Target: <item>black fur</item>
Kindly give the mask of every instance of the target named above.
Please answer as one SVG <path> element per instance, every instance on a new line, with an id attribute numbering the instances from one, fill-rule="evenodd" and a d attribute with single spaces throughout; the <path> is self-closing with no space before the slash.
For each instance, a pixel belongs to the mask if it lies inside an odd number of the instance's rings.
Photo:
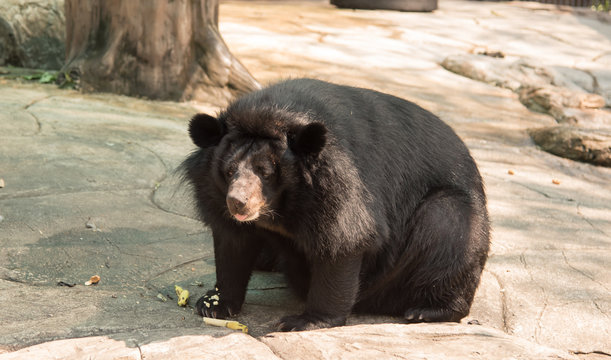
<path id="1" fill-rule="evenodd" d="M 341 86 L 310 79 L 286 81 L 245 96 L 232 104 L 216 118 L 198 114 L 190 123 L 190 135 L 200 148 L 185 160 L 182 167 L 186 178 L 193 186 L 201 218 L 213 231 L 218 289 L 206 295 L 217 294 L 220 300 L 215 304 L 198 302 L 198 312 L 203 315 L 223 317 L 238 313 L 243 303 L 247 284 L 261 250 L 278 255 L 282 269 L 297 292 L 307 299 L 304 314 L 282 318 L 279 326 L 282 331 L 301 330 L 342 325 L 351 311 L 404 316 L 407 322 L 434 321 L 458 321 L 468 314 L 487 256 L 489 245 L 489 226 L 482 180 L 476 166 L 465 145 L 448 126 L 431 113 L 408 101 L 370 90 Z"/>
<path id="2" fill-rule="evenodd" d="M 225 131 L 221 123 L 211 116 L 206 114 L 196 114 L 190 123 L 189 132 L 191 138 L 197 146 L 204 148 L 216 145 L 224 135 Z"/>

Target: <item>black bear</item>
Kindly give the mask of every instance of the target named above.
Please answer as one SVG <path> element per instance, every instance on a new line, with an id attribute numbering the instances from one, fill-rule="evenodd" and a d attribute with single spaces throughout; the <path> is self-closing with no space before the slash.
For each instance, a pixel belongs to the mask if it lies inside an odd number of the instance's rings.
<path id="1" fill-rule="evenodd" d="M 312 329 L 344 325 L 350 311 L 401 316 L 407 322 L 459 321 L 468 314 L 489 250 L 489 225 L 482 179 L 468 149 L 451 128 L 434 115 L 411 102 L 372 90 L 337 85 L 312 79 L 293 79 L 249 94 L 235 101 L 216 117 L 203 114 L 195 115 L 189 125 L 190 137 L 199 148 L 181 164 L 185 179 L 193 185 L 195 200 L 201 219 L 212 229 L 216 267 L 216 287 L 198 300 L 196 307 L 201 316 L 224 318 L 238 313 L 243 303 L 248 282 L 260 254 L 273 254 L 292 287 L 307 300 L 303 314 L 284 317 L 277 326 L 284 331 Z"/>

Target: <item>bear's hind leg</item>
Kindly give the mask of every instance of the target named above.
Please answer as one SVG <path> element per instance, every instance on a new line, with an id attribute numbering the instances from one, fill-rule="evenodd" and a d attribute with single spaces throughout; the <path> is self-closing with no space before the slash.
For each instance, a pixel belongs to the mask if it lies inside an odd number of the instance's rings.
<path id="1" fill-rule="evenodd" d="M 450 321 L 457 322 L 468 314 L 487 256 L 489 245 L 489 233 L 485 199 L 477 193 L 468 194 L 462 191 L 447 189 L 439 189 L 429 194 L 421 203 L 411 218 L 408 227 L 409 236 L 406 251 L 409 258 L 406 263 L 397 265 L 402 269 L 398 284 L 403 294 L 404 306 L 402 312 L 408 322 L 429 322 Z"/>
<path id="2" fill-rule="evenodd" d="M 432 322 L 460 322 L 460 320 L 468 314 L 468 311 L 464 313 L 459 313 L 453 310 L 447 309 L 429 308 L 431 309 L 422 309 L 414 308 L 406 311 L 404 315 L 405 320 L 409 323 Z"/>

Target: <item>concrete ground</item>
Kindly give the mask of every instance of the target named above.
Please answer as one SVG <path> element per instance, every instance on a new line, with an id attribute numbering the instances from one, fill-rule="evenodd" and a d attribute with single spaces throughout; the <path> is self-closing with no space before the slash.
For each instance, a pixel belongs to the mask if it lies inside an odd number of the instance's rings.
<path id="1" fill-rule="evenodd" d="M 348 327 L 300 333 L 273 333 L 273 324 L 281 315 L 298 312 L 304 306 L 289 292 L 278 274 L 256 273 L 252 279 L 240 322 L 249 326 L 250 335 L 204 325 L 191 307 L 177 307 L 174 284 L 189 289 L 194 301 L 214 284 L 214 262 L 210 232 L 194 219 L 187 190 L 172 171 L 193 148 L 186 132 L 187 119 L 196 111 L 217 112 L 214 104 L 182 104 L 148 101 L 106 94 L 87 94 L 0 77 L 0 199 L 0 359 L 42 358 L 159 359 L 197 358 L 326 359 L 414 358 L 441 359 L 563 358 L 611 359 L 611 170 L 555 157 L 536 148 L 525 129 L 553 124 L 553 117 L 528 111 L 512 92 L 450 73 L 439 65 L 446 56 L 484 49 L 499 50 L 509 55 L 538 60 L 542 65 L 584 69 L 599 75 L 601 84 L 611 77 L 611 22 L 539 4 L 474 2 L 442 0 L 435 13 L 337 10 L 323 1 L 223 2 L 220 29 L 231 50 L 263 84 L 283 78 L 305 76 L 382 90 L 414 101 L 445 119 L 467 143 L 478 163 L 486 183 L 493 229 L 490 257 L 470 315 L 460 324 L 395 325 L 397 319 L 363 316 L 350 318 Z M 96 286 L 83 285 L 93 274 L 102 278 Z M 164 303 L 157 294 L 173 297 Z M 58 281 L 77 286 L 58 286 Z"/>

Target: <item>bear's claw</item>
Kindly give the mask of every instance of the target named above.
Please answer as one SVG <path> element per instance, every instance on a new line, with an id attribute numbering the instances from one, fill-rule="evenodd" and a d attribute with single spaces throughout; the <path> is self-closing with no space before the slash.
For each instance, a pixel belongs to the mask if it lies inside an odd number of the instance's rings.
<path id="1" fill-rule="evenodd" d="M 228 305 L 223 302 L 220 297 L 220 293 L 216 287 L 215 290 L 211 290 L 209 291 L 197 301 L 196 306 L 197 313 L 201 316 L 206 317 L 217 318 L 224 319 L 233 315 L 231 310 Z"/>

